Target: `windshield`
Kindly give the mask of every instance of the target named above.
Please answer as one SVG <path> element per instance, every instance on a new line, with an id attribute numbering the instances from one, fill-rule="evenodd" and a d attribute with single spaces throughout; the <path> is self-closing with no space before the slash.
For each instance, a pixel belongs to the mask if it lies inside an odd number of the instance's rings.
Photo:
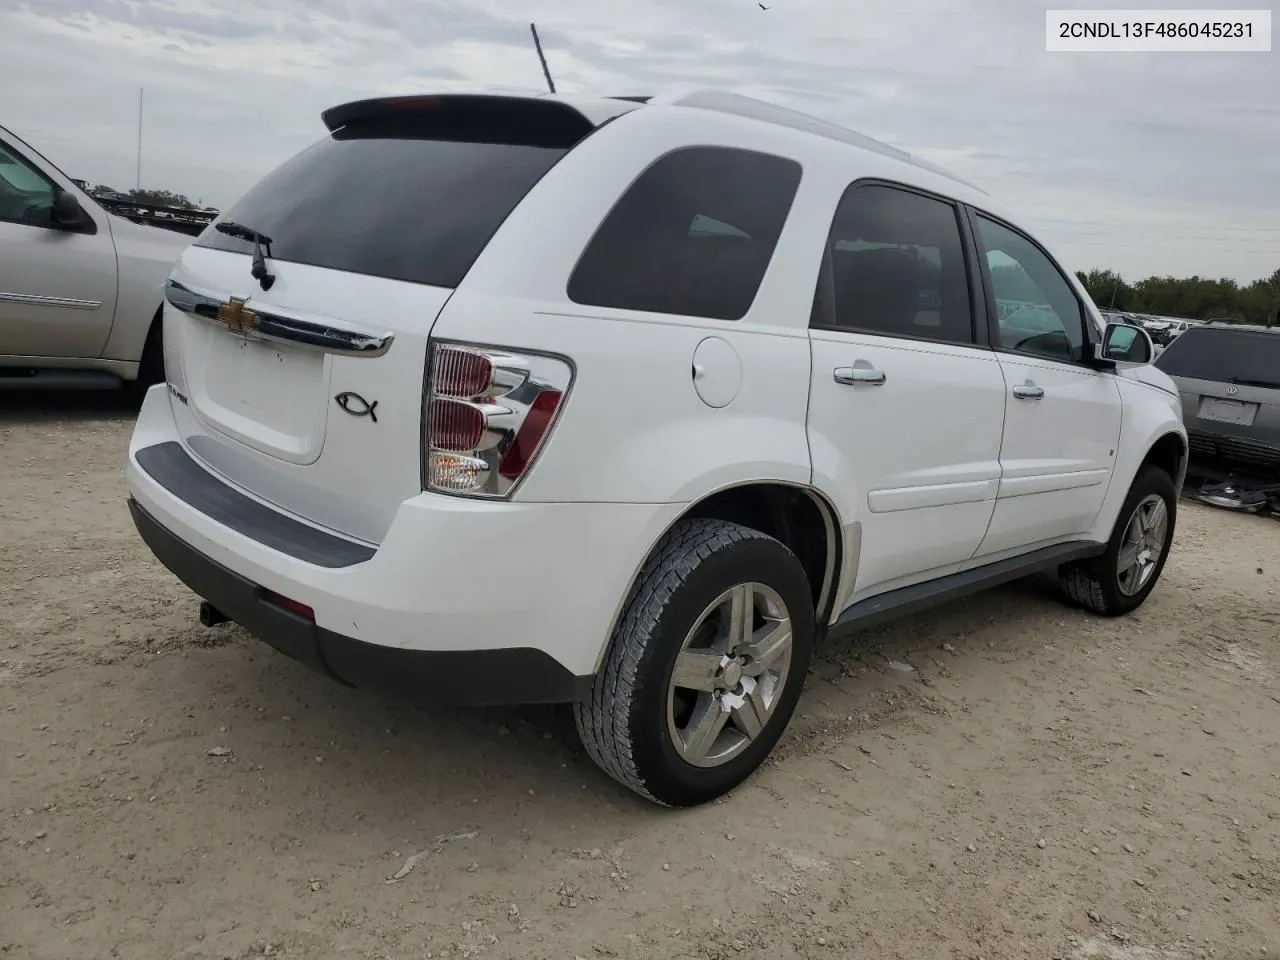
<path id="1" fill-rule="evenodd" d="M 457 286 L 500 225 L 538 180 L 567 152 L 568 146 L 548 146 L 435 138 L 404 129 L 374 130 L 367 125 L 355 133 L 347 128 L 317 143 L 272 172 L 225 213 L 223 217 L 270 238 L 269 259 L 451 288 Z M 195 245 L 252 255 L 253 242 L 207 228 Z"/>
<path id="2" fill-rule="evenodd" d="M 1280 332 L 1272 333 L 1224 328 L 1208 328 L 1190 327 L 1156 358 L 1155 365 L 1170 376 L 1221 382 L 1233 382 L 1280 387 Z"/>

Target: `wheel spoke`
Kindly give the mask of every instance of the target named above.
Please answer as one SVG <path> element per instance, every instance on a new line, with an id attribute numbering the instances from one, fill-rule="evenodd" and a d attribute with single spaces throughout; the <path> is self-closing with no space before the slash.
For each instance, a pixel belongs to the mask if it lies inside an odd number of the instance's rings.
<path id="1" fill-rule="evenodd" d="M 740 756 L 767 725 L 781 695 L 787 688 L 795 639 L 789 609 L 776 590 L 765 582 L 747 581 L 729 586 L 709 601 L 689 626 L 683 643 L 672 659 L 666 693 L 666 725 L 670 744 L 686 763 L 699 768 L 719 767 Z"/>
<path id="2" fill-rule="evenodd" d="M 750 641 L 738 647 L 736 653 L 750 658 L 748 663 L 743 667 L 743 673 L 748 676 L 758 676 L 766 671 L 782 657 L 790 651 L 792 640 L 791 624 L 789 619 L 769 621 L 758 631 Z"/>
<path id="3" fill-rule="evenodd" d="M 692 762 L 705 760 L 728 720 L 729 714 L 718 699 L 708 696 L 700 697 L 693 716 L 683 735 L 683 752 L 686 758 Z"/>
<path id="4" fill-rule="evenodd" d="M 1167 546 L 1169 530 L 1169 508 L 1162 496 L 1150 493 L 1134 510 L 1126 527 L 1116 561 L 1116 576 L 1121 592 L 1132 597 L 1149 586 Z"/>
<path id="5" fill-rule="evenodd" d="M 1139 558 L 1142 548 L 1141 543 L 1126 543 L 1119 552 L 1117 562 L 1118 573 L 1122 575 L 1136 571 L 1139 564 Z"/>
<path id="6" fill-rule="evenodd" d="M 750 640 L 753 632 L 754 610 L 754 592 L 751 584 L 741 584 L 732 593 L 730 603 L 730 623 L 728 633 L 729 650 Z"/>
<path id="7" fill-rule="evenodd" d="M 1167 513 L 1163 499 L 1156 499 L 1144 513 L 1143 520 L 1143 532 L 1149 534 L 1155 532 L 1165 521 Z"/>
<path id="8" fill-rule="evenodd" d="M 676 659 L 671 685 L 681 689 L 713 692 L 716 686 L 715 681 L 724 656 L 717 651 L 695 650 L 685 650 Z"/>
<path id="9" fill-rule="evenodd" d="M 770 713 L 764 699 L 763 690 L 760 684 L 756 683 L 741 698 L 740 702 L 733 707 L 731 714 L 735 724 L 742 733 L 754 741 L 762 731 Z"/>

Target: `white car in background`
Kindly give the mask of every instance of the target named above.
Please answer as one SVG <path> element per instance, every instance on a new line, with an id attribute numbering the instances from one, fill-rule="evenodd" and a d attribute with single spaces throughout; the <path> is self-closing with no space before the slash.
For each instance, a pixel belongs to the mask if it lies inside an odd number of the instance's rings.
<path id="1" fill-rule="evenodd" d="M 140 225 L 107 212 L 70 178 L 26 142 L 0 126 L 0 381 L 81 385 L 122 383 L 144 389 L 165 379 L 160 321 L 164 279 L 191 238 L 181 233 Z"/>

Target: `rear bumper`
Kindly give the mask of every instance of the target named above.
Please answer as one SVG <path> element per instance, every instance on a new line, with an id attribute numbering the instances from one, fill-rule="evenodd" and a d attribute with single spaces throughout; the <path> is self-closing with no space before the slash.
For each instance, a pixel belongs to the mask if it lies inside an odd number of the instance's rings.
<path id="1" fill-rule="evenodd" d="M 306 523 L 227 483 L 185 450 L 164 385 L 148 391 L 131 440 L 126 470 L 133 514 L 139 531 L 159 560 L 204 599 L 275 648 L 347 684 L 385 686 L 433 696 L 438 702 L 477 704 L 563 702 L 579 698 L 596 673 L 614 622 L 646 553 L 682 510 L 679 504 L 541 503 L 485 501 L 423 493 L 401 502 L 381 544 L 358 543 Z M 266 593 L 278 594 L 314 610 L 314 624 L 264 600 Z"/>
<path id="2" fill-rule="evenodd" d="M 588 694 L 593 677 L 575 676 L 546 653 L 528 648 L 445 651 L 405 650 L 367 643 L 326 629 L 265 599 L 263 588 L 199 552 L 166 529 L 131 497 L 128 505 L 140 535 L 160 562 L 195 592 L 240 626 L 282 653 L 335 680 L 350 686 L 375 686 L 452 704 L 489 704 L 519 702 L 570 702 Z"/>
<path id="3" fill-rule="evenodd" d="M 1237 472 L 1272 479 L 1280 479 L 1280 444 L 1275 443 L 1276 437 L 1265 437 L 1265 430 L 1256 430 L 1256 436 L 1242 436 L 1237 433 L 1220 432 L 1197 424 L 1188 428 L 1190 458 L 1193 466 Z"/>

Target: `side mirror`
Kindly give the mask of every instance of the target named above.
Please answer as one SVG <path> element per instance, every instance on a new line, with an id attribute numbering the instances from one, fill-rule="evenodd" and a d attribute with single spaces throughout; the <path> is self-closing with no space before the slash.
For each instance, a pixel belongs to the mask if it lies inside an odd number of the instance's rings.
<path id="1" fill-rule="evenodd" d="M 1121 323 L 1108 323 L 1104 331 L 1102 342 L 1095 346 L 1095 358 L 1109 365 L 1139 366 L 1150 363 L 1154 355 L 1154 345 L 1150 336 L 1144 329 Z"/>
<path id="2" fill-rule="evenodd" d="M 58 227 L 68 230 L 82 230 L 93 224 L 93 220 L 83 208 L 74 194 L 68 191 L 58 190 L 55 194 L 52 212 L 53 221 Z"/>

